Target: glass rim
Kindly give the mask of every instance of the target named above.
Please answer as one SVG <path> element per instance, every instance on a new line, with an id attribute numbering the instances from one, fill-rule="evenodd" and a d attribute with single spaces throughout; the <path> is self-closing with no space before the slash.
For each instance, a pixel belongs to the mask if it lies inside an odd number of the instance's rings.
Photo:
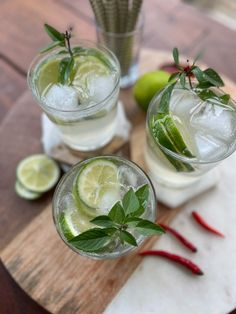
<path id="1" fill-rule="evenodd" d="M 134 30 L 132 31 L 125 32 L 121 33 L 107 31 L 105 30 L 100 26 L 98 24 L 96 20 L 94 22 L 97 30 L 101 33 L 106 35 L 107 36 L 117 38 L 121 38 L 130 37 L 138 33 L 143 31 L 144 25 L 145 15 L 143 10 L 142 9 L 138 18 L 138 21 Z"/>
<path id="2" fill-rule="evenodd" d="M 30 90 L 34 98 L 42 109 L 48 109 L 55 112 L 68 113 L 75 113 L 80 112 L 82 113 L 95 110 L 93 108 L 102 107 L 114 95 L 118 86 L 119 88 L 121 74 L 120 65 L 118 60 L 114 53 L 108 48 L 104 45 L 96 42 L 84 39 L 82 39 L 72 43 L 72 48 L 81 45 L 81 46 L 85 45 L 85 48 L 92 48 L 97 49 L 104 53 L 105 52 L 108 57 L 113 59 L 115 63 L 117 71 L 116 80 L 113 88 L 111 92 L 102 100 L 94 104 L 88 106 L 86 105 L 81 105 L 77 108 L 73 110 L 71 108 L 70 110 L 60 109 L 47 105 L 34 91 L 34 87 L 32 83 L 32 74 L 34 73 L 33 68 L 39 65 L 40 61 L 47 60 L 47 57 L 53 56 L 54 53 L 62 48 L 58 47 L 48 52 L 36 55 L 31 62 L 27 72 L 27 83 Z M 63 54 L 60 55 L 63 56 Z"/>
<path id="3" fill-rule="evenodd" d="M 234 153 L 236 149 L 236 139 L 230 146 L 230 148 L 224 156 L 210 160 L 205 160 L 201 159 L 199 160 L 195 157 L 196 158 L 186 157 L 184 156 L 176 153 L 172 151 L 165 147 L 155 140 L 155 144 L 157 144 L 167 155 L 183 162 L 189 163 L 192 164 L 202 164 L 200 165 L 216 163 L 221 161 L 225 159 Z M 149 105 L 149 107 L 147 115 L 147 119 L 146 121 L 148 129 L 153 139 L 153 136 L 149 121 L 151 108 L 152 106 L 156 101 L 160 94 L 167 87 L 164 87 L 161 91 L 156 93 L 152 99 Z M 234 109 L 236 113 L 236 102 L 232 98 L 230 95 L 230 99 L 235 106 L 235 108 L 231 106 L 229 106 L 229 107 Z M 185 90 L 180 86 L 178 85 L 174 87 L 174 89 Z M 220 91 L 220 93 L 226 93 L 220 88 L 212 86 L 214 87 L 212 88 L 218 88 L 216 89 Z M 193 93 L 194 93 L 194 90 L 189 90 Z"/>
<path id="4" fill-rule="evenodd" d="M 154 221 L 156 221 L 157 217 L 158 206 L 158 202 L 153 184 L 151 180 L 145 171 L 136 163 L 123 157 L 115 155 L 104 155 L 98 156 L 90 157 L 80 161 L 71 167 L 61 178 L 57 184 L 56 188 L 53 195 L 52 204 L 52 215 L 54 224 L 58 233 L 60 237 L 67 246 L 75 252 L 80 255 L 94 259 L 111 259 L 123 256 L 136 249 L 138 247 L 127 246 L 124 250 L 116 252 L 108 252 L 103 255 L 103 254 L 88 252 L 84 252 L 73 247 L 73 245 L 70 245 L 63 236 L 63 234 L 59 227 L 59 225 L 56 213 L 56 205 L 58 194 L 68 177 L 73 174 L 73 172 L 76 168 L 81 166 L 85 163 L 95 159 L 103 158 L 107 158 L 116 160 L 120 161 L 125 164 L 128 164 L 128 166 L 136 168 L 140 174 L 141 172 L 142 176 L 144 176 L 148 183 L 151 188 L 152 194 L 153 194 L 152 198 L 152 202 L 154 202 L 154 209 L 153 213 L 155 217 L 154 216 Z M 138 246 L 140 246 L 146 238 L 146 237 L 140 234 L 140 238 L 141 239 L 137 240 Z"/>

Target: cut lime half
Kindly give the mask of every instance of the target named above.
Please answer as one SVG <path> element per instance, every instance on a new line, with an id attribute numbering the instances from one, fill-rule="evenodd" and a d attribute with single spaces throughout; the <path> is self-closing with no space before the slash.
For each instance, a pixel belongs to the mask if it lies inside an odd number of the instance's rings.
<path id="1" fill-rule="evenodd" d="M 94 209 L 101 209 L 109 207 L 115 203 L 119 199 L 120 195 L 120 186 L 118 178 L 118 168 L 113 162 L 106 159 L 100 158 L 92 161 L 85 165 L 83 169 L 80 171 L 76 180 L 76 192 L 79 199 L 87 206 Z"/>
<path id="2" fill-rule="evenodd" d="M 153 116 L 151 123 L 151 127 L 153 136 L 156 141 L 162 146 L 174 153 L 179 154 L 186 157 L 194 157 L 186 145 L 181 134 L 180 133 L 173 120 L 169 115 L 165 115 L 161 118 L 157 116 L 157 117 Z M 189 172 L 195 169 L 189 164 L 175 158 L 169 155 L 161 147 L 161 150 L 166 157 L 175 168 L 177 171 L 184 172 Z"/>
<path id="3" fill-rule="evenodd" d="M 46 92 L 51 85 L 59 83 L 59 66 L 60 60 L 58 59 L 52 59 L 54 60 L 49 60 L 44 63 L 40 66 L 38 70 L 38 74 L 37 85 L 39 93 L 41 96 L 46 93 Z"/>
<path id="4" fill-rule="evenodd" d="M 68 240 L 89 229 L 95 227 L 95 225 L 89 222 L 89 218 L 81 212 L 80 212 L 78 208 L 78 211 L 74 210 L 70 210 L 66 209 L 61 215 L 59 221 L 62 230 L 64 235 L 66 238 Z"/>
<path id="5" fill-rule="evenodd" d="M 17 178 L 22 185 L 27 189 L 33 192 L 40 193 L 46 192 L 52 188 L 56 184 L 58 180 L 60 175 L 60 171 L 59 167 L 57 163 L 47 156 L 43 154 L 38 154 L 36 155 L 32 155 L 24 159 L 19 163 L 17 167 L 16 174 Z"/>
<path id="6" fill-rule="evenodd" d="M 29 200 L 33 200 L 37 199 L 42 195 L 41 193 L 33 192 L 27 189 L 17 180 L 16 179 L 15 186 L 15 190 L 18 196 L 20 196 L 22 198 Z"/>

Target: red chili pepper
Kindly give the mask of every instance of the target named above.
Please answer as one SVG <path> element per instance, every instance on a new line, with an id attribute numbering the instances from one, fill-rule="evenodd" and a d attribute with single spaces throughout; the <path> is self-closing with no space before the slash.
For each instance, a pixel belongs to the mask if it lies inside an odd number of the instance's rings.
<path id="1" fill-rule="evenodd" d="M 224 235 L 222 233 L 211 226 L 195 211 L 194 212 L 193 210 L 192 215 L 196 222 L 200 225 L 205 229 L 210 232 L 222 237 L 224 237 Z"/>
<path id="2" fill-rule="evenodd" d="M 193 252 L 197 252 L 197 248 L 182 235 L 179 232 L 172 228 L 162 223 L 159 223 L 159 224 L 164 230 L 168 231 L 176 237 L 182 244 Z"/>
<path id="3" fill-rule="evenodd" d="M 160 256 L 172 261 L 173 261 L 184 266 L 188 269 L 193 273 L 197 275 L 203 275 L 203 273 L 201 269 L 195 264 L 189 260 L 181 256 L 170 253 L 165 251 L 157 250 L 149 250 L 141 252 L 140 251 L 139 255 L 144 256 L 149 255 L 156 256 Z"/>

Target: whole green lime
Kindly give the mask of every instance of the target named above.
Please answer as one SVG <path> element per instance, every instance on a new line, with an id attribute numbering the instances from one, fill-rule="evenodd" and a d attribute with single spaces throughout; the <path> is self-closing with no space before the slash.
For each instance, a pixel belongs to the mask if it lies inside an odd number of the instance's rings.
<path id="1" fill-rule="evenodd" d="M 157 70 L 159 71 L 154 71 L 146 73 L 139 78 L 136 82 L 133 88 L 133 94 L 135 99 L 137 103 L 143 110 L 147 111 L 150 102 L 154 95 L 163 88 L 167 85 L 170 75 L 167 71 Z"/>

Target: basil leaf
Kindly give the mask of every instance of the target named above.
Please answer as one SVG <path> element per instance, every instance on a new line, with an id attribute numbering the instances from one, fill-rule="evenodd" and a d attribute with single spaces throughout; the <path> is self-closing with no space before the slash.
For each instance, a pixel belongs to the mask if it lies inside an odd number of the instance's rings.
<path id="1" fill-rule="evenodd" d="M 60 42 L 64 41 L 64 34 L 63 34 L 59 32 L 53 27 L 47 24 L 44 24 L 45 31 L 46 31 L 50 38 L 54 41 L 60 41 Z"/>
<path id="2" fill-rule="evenodd" d="M 110 237 L 109 233 L 104 229 L 97 228 L 93 228 L 88 230 L 69 240 L 67 241 L 70 243 L 76 248 L 86 252 L 92 252 L 100 249 L 107 245 L 109 243 Z"/>
<path id="3" fill-rule="evenodd" d="M 63 59 L 62 59 L 59 64 L 59 80 L 61 84 L 69 84 L 72 80 L 72 76 L 71 78 L 73 71 L 74 63 L 74 59 L 72 58 L 67 57 Z"/>
<path id="4" fill-rule="evenodd" d="M 99 216 L 98 216 L 91 220 L 90 222 L 96 225 L 104 227 L 113 227 L 114 225 L 114 224 L 110 217 L 105 215 L 101 215 Z"/>
<path id="5" fill-rule="evenodd" d="M 125 222 L 129 227 L 134 228 L 135 228 L 137 224 L 141 221 L 142 221 L 142 219 L 137 217 L 127 217 L 125 221 Z"/>
<path id="6" fill-rule="evenodd" d="M 170 82 L 176 80 L 178 77 L 179 79 L 180 73 L 178 72 L 174 73 L 172 73 L 168 80 L 168 82 Z"/>
<path id="7" fill-rule="evenodd" d="M 141 234 L 145 236 L 149 236 L 161 234 L 165 233 L 164 229 L 163 229 L 158 225 L 148 220 L 146 220 L 142 219 L 136 226 L 136 230 Z"/>
<path id="8" fill-rule="evenodd" d="M 53 41 L 53 42 L 49 44 L 49 45 L 44 48 L 40 50 L 40 53 L 43 53 L 51 50 L 58 46 L 60 46 L 61 42 L 59 41 Z"/>
<path id="9" fill-rule="evenodd" d="M 125 213 L 123 208 L 120 202 L 117 202 L 111 209 L 108 215 L 111 220 L 119 224 L 122 224 L 124 221 L 125 217 Z"/>
<path id="10" fill-rule="evenodd" d="M 176 65 L 179 65 L 179 53 L 177 48 L 175 47 L 173 50 L 172 55 L 173 53 L 173 58 L 175 62 Z"/>
<path id="11" fill-rule="evenodd" d="M 210 68 L 207 69 L 203 71 L 204 75 L 204 79 L 213 84 L 214 86 L 219 87 L 224 86 L 224 82 L 223 81 L 217 72 Z"/>
<path id="12" fill-rule="evenodd" d="M 138 246 L 138 245 L 136 241 L 136 240 L 132 234 L 126 231 L 122 230 L 120 232 L 120 236 L 121 242 L 125 242 L 129 244 L 134 246 Z"/>
<path id="13" fill-rule="evenodd" d="M 185 88 L 186 80 L 186 74 L 184 71 L 180 76 L 180 83 L 183 88 Z"/>
<path id="14" fill-rule="evenodd" d="M 141 206 L 145 208 L 146 208 L 148 200 L 149 194 L 149 186 L 150 185 L 146 184 L 144 185 L 137 190 L 136 190 L 135 194 L 137 197 Z"/>
<path id="15" fill-rule="evenodd" d="M 123 198 L 122 203 L 124 209 L 125 215 L 127 215 L 133 213 L 138 210 L 140 206 L 139 201 L 136 195 L 135 194 L 134 190 L 131 187 L 128 192 L 125 194 Z"/>
<path id="16" fill-rule="evenodd" d="M 199 67 L 195 66 L 194 66 L 191 71 L 192 71 L 192 72 L 195 76 L 197 79 L 199 83 L 203 81 L 204 81 L 204 76 L 203 72 Z"/>
<path id="17" fill-rule="evenodd" d="M 169 86 L 165 88 L 162 94 L 158 110 L 158 113 L 168 114 L 169 112 L 169 104 L 171 95 L 174 87 L 176 83 L 176 82 L 173 83 L 169 85 Z"/>
<path id="18" fill-rule="evenodd" d="M 230 95 L 229 94 L 225 94 L 219 97 L 222 103 L 226 105 L 227 105 L 230 99 Z"/>

